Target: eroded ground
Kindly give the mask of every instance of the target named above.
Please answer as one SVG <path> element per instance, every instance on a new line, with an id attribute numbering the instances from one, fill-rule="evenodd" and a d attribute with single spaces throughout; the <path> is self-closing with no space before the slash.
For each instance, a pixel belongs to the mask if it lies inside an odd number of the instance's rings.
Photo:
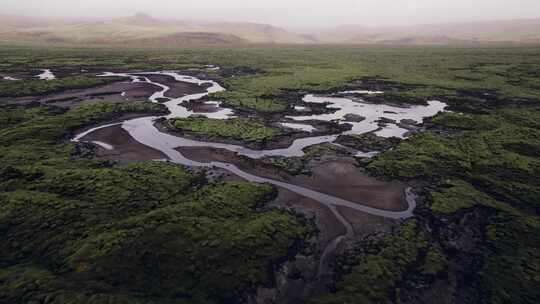
<path id="1" fill-rule="evenodd" d="M 309 174 L 294 174 L 277 166 L 240 156 L 226 150 L 201 147 L 182 146 L 176 149 L 189 159 L 204 163 L 216 161 L 233 164 L 246 172 L 259 176 L 283 181 L 374 208 L 391 211 L 405 211 L 408 206 L 404 199 L 405 184 L 381 182 L 369 177 L 359 169 L 357 161 L 350 152 L 328 150 L 311 157 L 305 157 L 303 167 Z M 358 237 L 372 233 L 377 229 L 381 231 L 389 230 L 396 223 L 391 220 L 386 220 L 358 211 L 344 207 L 332 210 L 319 202 L 297 194 L 283 188 L 278 188 L 279 194 L 273 202 L 274 206 L 294 210 L 313 219 L 319 233 L 316 245 L 319 258 L 325 266 L 325 270 L 310 271 L 318 275 L 307 279 L 314 282 L 314 286 L 304 287 L 317 290 L 312 292 L 321 293 L 327 288 L 324 282 L 317 282 L 324 278 L 325 282 L 331 279 L 328 266 L 340 251 L 346 248 L 341 240 L 346 235 L 345 241 L 351 241 Z M 78 140 L 96 145 L 95 155 L 100 158 L 123 162 L 135 162 L 167 159 L 166 154 L 138 142 L 123 128 L 120 123 L 109 127 L 98 129 Z M 292 144 L 294 140 L 304 137 L 336 134 L 349 128 L 334 126 L 323 121 L 310 120 L 310 124 L 317 127 L 317 132 L 302 132 L 290 133 L 286 128 L 281 132 L 286 132 L 265 142 L 264 148 L 286 148 Z M 162 96 L 173 99 L 188 95 L 201 93 L 206 88 L 184 82 L 185 85 L 175 85 Z M 164 75 L 140 74 L 150 81 L 160 83 L 167 86 L 171 85 L 171 77 Z M 202 115 L 215 112 L 204 107 L 204 103 L 190 101 L 186 106 Z M 140 82 L 135 82 L 133 87 L 124 87 L 120 97 L 126 99 L 139 89 Z M 100 88 L 80 92 L 80 97 L 94 92 Z M 232 176 L 228 174 L 225 180 L 244 180 L 241 178 Z M 236 144 L 247 144 L 239 140 L 227 140 Z M 148 98 L 158 91 L 152 91 L 144 97 Z M 197 140 L 210 140 L 199 136 Z M 348 231 L 349 227 L 354 227 L 352 231 Z M 176 136 L 187 136 L 183 133 Z M 318 274 L 323 271 L 324 275 Z"/>
<path id="2" fill-rule="evenodd" d="M 92 148 L 82 142 L 73 150 L 64 146 L 72 135 L 94 126 L 147 115 L 166 115 L 166 108 L 144 103 L 162 88 L 142 81 L 144 77 L 171 87 L 164 97 L 153 100 L 162 103 L 191 94 L 204 93 L 208 87 L 174 81 L 170 76 L 149 74 L 146 57 L 117 65 L 103 59 L 99 66 L 68 68 L 73 63 L 36 54 L 39 69 L 19 64 L 21 58 L 9 54 L 2 76 L 19 79 L 0 79 L 2 111 L 2 210 L 0 218 L 7 242 L 1 253 L 4 263 L 0 277 L 3 295 L 15 303 L 54 294 L 71 299 L 88 297 L 76 290 L 100 290 L 107 302 L 127 297 L 134 302 L 143 299 L 225 303 L 242 299 L 256 303 L 293 303 L 306 300 L 314 303 L 379 302 L 429 303 L 441 298 L 434 290 L 442 292 L 449 303 L 517 302 L 534 303 L 538 298 L 535 266 L 538 260 L 537 178 L 538 172 L 538 84 L 535 48 L 485 49 L 480 57 L 475 50 L 351 50 L 283 51 L 229 50 L 234 56 L 221 57 L 200 51 L 207 62 L 191 63 L 192 55 L 161 55 L 151 70 L 175 70 L 204 79 L 215 79 L 227 89 L 196 102 L 185 102 L 185 107 L 201 117 L 187 123 L 188 129 L 168 130 L 173 134 L 256 149 L 272 149 L 290 146 L 292 140 L 329 135 L 333 140 L 302 146 L 290 157 L 272 155 L 251 159 L 254 151 L 242 153 L 205 147 L 176 147 L 185 157 L 202 162 L 219 161 L 234 164 L 246 172 L 296 185 L 378 209 L 401 211 L 407 207 L 402 190 L 413 184 L 419 196 L 414 218 L 405 221 L 386 219 L 343 206 L 332 207 L 287 190 L 239 183 L 242 179 L 222 169 L 210 168 L 185 172 L 171 164 L 144 161 L 165 159 L 163 152 L 137 142 L 121 125 L 98 129 L 80 140 L 94 143 Z M 389 117 L 412 105 L 426 106 L 430 100 L 443 100 L 452 112 L 405 121 L 386 117 L 373 120 L 358 113 L 346 117 L 323 100 L 311 103 L 303 97 L 314 92 L 316 97 L 347 98 L 353 103 L 385 104 L 396 109 L 381 111 Z M 126 79 L 102 79 L 96 75 L 106 71 L 142 73 L 139 83 Z M 233 127 L 221 123 L 219 132 L 209 129 L 205 114 L 216 115 L 210 119 L 246 118 Z M 371 123 L 369 134 L 344 134 L 348 123 Z M 246 127 L 254 121 L 277 132 L 253 132 L 244 140 Z M 56 80 L 36 80 L 36 75 L 50 68 Z M 323 116 L 340 115 L 340 121 L 316 121 Z M 207 64 L 222 62 L 221 70 L 204 69 Z M 213 278 L 202 286 L 192 278 Z M 104 278 L 98 288 L 85 282 Z M 388 133 L 412 139 L 383 138 Z M 56 287 L 70 285 L 69 295 Z M 314 118 L 297 122 L 294 116 Z M 66 272 L 75 279 L 67 285 Z M 201 171 L 211 183 L 202 182 Z M 5 286 L 20 286 L 16 292 Z M 137 111 L 136 116 L 122 116 Z"/>
<path id="3" fill-rule="evenodd" d="M 229 151 L 204 147 L 180 146 L 177 150 L 188 159 L 203 163 L 215 161 L 232 164 L 253 175 L 278 180 L 377 209 L 389 211 L 403 211 L 409 208 L 404 196 L 406 185 L 394 182 L 382 182 L 368 176 L 360 170 L 354 152 L 338 146 L 334 149 L 324 150 L 328 144 L 323 144 L 320 151 L 302 158 L 302 170 L 308 174 L 298 174 L 267 162 L 242 157 Z M 292 210 L 312 219 L 318 232 L 312 263 L 300 271 L 305 275 L 302 284 L 305 295 L 325 293 L 332 279 L 331 266 L 340 252 L 344 252 L 352 241 L 375 232 L 388 231 L 398 223 L 345 207 L 337 208 L 303 196 L 278 186 L 278 196 L 272 201 L 272 206 Z M 158 102 L 167 102 L 190 95 L 204 93 L 209 86 L 175 80 L 172 76 L 149 73 L 136 73 L 126 74 L 118 73 L 114 76 L 132 78 L 129 82 L 124 80 L 101 86 L 67 91 L 41 97 L 21 97 L 11 102 L 22 104 L 37 102 L 43 104 L 69 108 L 73 108 L 81 104 L 91 104 L 104 100 L 111 103 L 124 103 L 139 102 L 148 99 Z M 78 137 L 77 141 L 92 144 L 97 158 L 124 163 L 164 160 L 168 159 L 167 154 L 136 141 L 120 122 L 136 117 L 122 116 L 115 125 L 84 132 L 88 135 Z M 314 130 L 294 130 L 296 123 L 277 123 L 283 116 L 265 116 L 261 122 L 278 131 L 278 136 L 271 136 L 255 147 L 272 149 L 287 148 L 297 139 L 337 134 L 350 129 L 347 124 L 340 126 L 335 122 L 313 119 L 307 121 Z M 220 112 L 219 106 L 213 110 L 208 107 L 217 105 L 204 100 L 200 102 L 187 99 L 183 103 L 187 109 L 202 114 Z M 249 142 L 238 139 L 218 138 L 218 141 L 250 146 Z M 220 172 L 218 179 L 230 181 L 243 179 L 230 174 Z M 202 141 L 213 139 L 205 136 L 211 129 L 207 129 L 195 139 Z M 236 120 L 225 120 L 224 127 Z M 176 132 L 176 136 L 188 136 L 188 134 Z M 212 179 L 213 172 L 207 172 L 208 177 Z M 336 112 L 331 106 L 327 112 Z M 245 132 L 250 132 L 248 124 Z M 247 120 L 240 123 L 252 123 Z M 307 110 L 294 108 L 303 112 Z"/>

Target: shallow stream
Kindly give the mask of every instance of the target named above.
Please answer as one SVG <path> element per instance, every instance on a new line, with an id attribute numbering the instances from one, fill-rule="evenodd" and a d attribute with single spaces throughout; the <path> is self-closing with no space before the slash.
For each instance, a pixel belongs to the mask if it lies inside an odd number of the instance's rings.
<path id="1" fill-rule="evenodd" d="M 333 143 L 339 135 L 330 135 L 309 137 L 296 139 L 288 148 L 268 150 L 254 150 L 239 145 L 201 141 L 181 137 L 161 132 L 154 124 L 156 120 L 163 117 L 150 116 L 132 119 L 120 123 L 125 130 L 137 141 L 147 146 L 160 151 L 166 155 L 171 162 L 193 167 L 215 167 L 227 170 L 249 181 L 259 183 L 269 183 L 315 200 L 329 206 L 344 206 L 371 214 L 388 218 L 397 219 L 411 217 L 416 204 L 409 192 L 405 193 L 409 207 L 404 211 L 390 211 L 364 206 L 361 201 L 353 202 L 295 185 L 271 179 L 261 177 L 242 171 L 233 164 L 220 162 L 203 163 L 188 159 L 175 149 L 179 147 L 207 147 L 228 150 L 250 158 L 257 159 L 268 156 L 299 157 L 304 155 L 303 149 L 310 146 L 323 143 Z M 399 107 L 356 102 L 346 98 L 329 97 L 310 95 L 306 95 L 304 101 L 310 103 L 329 103 L 328 107 L 338 109 L 335 113 L 305 116 L 288 116 L 294 120 L 300 121 L 307 120 L 342 120 L 346 114 L 356 114 L 367 118 L 363 122 L 353 123 L 353 129 L 343 134 L 360 134 L 379 129 L 379 133 L 401 136 L 407 131 L 391 124 L 386 127 L 380 127 L 376 121 L 381 117 L 397 120 L 408 119 L 421 122 L 424 117 L 432 116 L 444 109 L 445 104 L 437 101 L 431 101 L 428 106 Z M 129 73 L 105 73 L 100 76 L 107 77 L 117 76 L 130 78 L 132 82 L 145 82 L 162 88 L 148 98 L 153 102 L 167 100 L 164 104 L 171 113 L 163 118 L 184 118 L 196 114 L 215 119 L 229 119 L 234 113 L 231 109 L 223 108 L 216 112 L 210 113 L 197 113 L 186 108 L 182 103 L 198 100 L 212 93 L 224 91 L 223 87 L 213 80 L 201 80 L 191 76 L 186 76 L 170 71 L 161 72 Z M 205 93 L 192 94 L 177 98 L 171 98 L 166 95 L 170 88 L 163 84 L 155 82 L 144 76 L 152 74 L 172 76 L 176 81 L 186 82 L 208 86 Z M 84 141 L 85 136 L 97 130 L 115 125 L 111 124 L 93 128 L 76 136 L 72 141 Z M 107 149 L 114 149 L 111 145 L 100 142 L 93 142 Z M 308 124 L 288 125 L 311 130 Z M 374 153 L 365 153 L 367 157 Z"/>
<path id="2" fill-rule="evenodd" d="M 119 123 L 100 126 L 81 133 L 73 138 L 74 142 L 84 141 L 84 137 L 97 130 L 119 124 L 138 142 L 160 151 L 167 156 L 168 161 L 192 167 L 222 168 L 248 181 L 258 183 L 268 183 L 288 190 L 314 200 L 330 208 L 338 220 L 346 227 L 347 233 L 332 240 L 323 250 L 318 271 L 319 276 L 324 275 L 329 267 L 327 257 L 344 238 L 351 237 L 353 233 L 351 226 L 337 210 L 335 206 L 342 206 L 374 215 L 394 219 L 403 219 L 411 217 L 416 206 L 416 197 L 409 188 L 403 194 L 408 206 L 405 211 L 390 211 L 367 206 L 360 200 L 354 202 L 296 185 L 251 174 L 230 163 L 218 162 L 203 163 L 191 160 L 183 156 L 176 148 L 185 146 L 192 147 L 208 147 L 228 150 L 255 159 L 267 156 L 300 157 L 304 155 L 303 148 L 318 144 L 334 142 L 339 135 L 316 136 L 297 139 L 287 148 L 270 150 L 254 150 L 238 145 L 200 141 L 181 137 L 161 132 L 154 124 L 158 118 L 184 118 L 195 114 L 215 119 L 227 119 L 235 115 L 231 109 L 222 108 L 212 113 L 197 113 L 186 108 L 182 103 L 198 100 L 210 94 L 225 90 L 217 82 L 181 75 L 175 72 L 164 71 L 148 73 L 103 73 L 104 77 L 116 76 L 127 77 L 133 82 L 145 82 L 161 88 L 148 99 L 153 102 L 164 101 L 171 114 L 163 117 L 152 116 L 132 119 Z M 352 123 L 353 128 L 343 134 L 360 134 L 377 130 L 378 135 L 404 137 L 407 130 L 393 123 L 381 127 L 377 121 L 382 117 L 394 120 L 409 119 L 420 123 L 423 118 L 434 115 L 444 109 L 445 104 L 433 100 L 426 106 L 399 107 L 362 103 L 343 98 L 308 95 L 303 100 L 308 103 L 328 103 L 328 107 L 337 109 L 336 113 L 319 115 L 299 116 L 294 115 L 287 117 L 295 121 L 314 120 L 337 121 L 344 123 L 345 114 L 354 114 L 366 117 L 362 122 Z M 166 95 L 170 88 L 163 84 L 155 82 L 144 76 L 151 74 L 168 75 L 179 81 L 207 85 L 206 93 L 194 94 L 172 99 Z M 315 130 L 311 125 L 302 123 L 296 124 L 284 123 L 285 127 L 302 129 L 308 132 Z M 96 141 L 92 142 L 109 150 L 115 148 L 107 143 Z M 369 152 L 359 156 L 373 156 L 376 152 Z M 205 102 L 219 107 L 220 102 Z M 305 113 L 305 108 L 298 108 L 299 114 Z"/>

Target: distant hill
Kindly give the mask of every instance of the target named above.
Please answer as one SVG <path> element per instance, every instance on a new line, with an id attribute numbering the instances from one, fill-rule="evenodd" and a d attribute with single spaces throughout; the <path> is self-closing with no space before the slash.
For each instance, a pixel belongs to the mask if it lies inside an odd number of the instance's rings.
<path id="1" fill-rule="evenodd" d="M 7 42 L 35 42 L 54 43 L 123 45 L 130 44 L 145 44 L 149 42 L 162 43 L 168 45 L 226 44 L 251 43 L 262 43 L 266 44 L 279 43 L 307 43 L 314 42 L 300 34 L 292 33 L 280 28 L 269 25 L 252 23 L 202 22 L 194 22 L 158 19 L 142 14 L 138 14 L 131 17 L 113 19 L 91 20 L 58 20 L 11 16 L 0 16 L 0 41 Z"/>
<path id="2" fill-rule="evenodd" d="M 0 42 L 96 45 L 136 45 L 179 46 L 235 44 L 436 44 L 508 42 L 519 43 L 540 43 L 540 19 L 480 22 L 389 27 L 368 27 L 357 25 L 344 25 L 333 28 L 304 30 L 300 33 L 265 24 L 233 22 L 200 22 L 165 19 L 159 19 L 143 14 L 137 14 L 131 17 L 110 19 L 51 19 L 4 15 L 0 15 Z"/>
<path id="3" fill-rule="evenodd" d="M 335 43 L 397 43 L 420 44 L 431 43 L 436 44 L 478 42 L 490 43 L 497 42 L 532 43 L 540 43 L 540 19 L 525 19 L 523 20 L 514 20 L 439 24 L 434 24 L 394 27 L 368 27 L 356 25 L 345 25 L 333 28 L 320 30 L 311 32 L 307 32 L 316 38 L 318 42 Z"/>

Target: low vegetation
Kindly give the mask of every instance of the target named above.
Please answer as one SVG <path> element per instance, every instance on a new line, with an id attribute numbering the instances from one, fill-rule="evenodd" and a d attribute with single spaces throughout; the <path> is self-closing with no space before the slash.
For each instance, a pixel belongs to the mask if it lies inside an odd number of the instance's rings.
<path id="1" fill-rule="evenodd" d="M 290 99 L 290 92 L 323 92 L 344 89 L 385 89 L 389 100 L 426 100 L 438 97 L 448 101 L 453 107 L 466 110 L 476 106 L 484 100 L 486 92 L 498 104 L 530 102 L 540 97 L 540 82 L 537 72 L 540 67 L 540 50 L 536 47 L 515 47 L 511 46 L 479 47 L 308 47 L 297 46 L 293 47 L 277 46 L 265 48 L 206 48 L 162 51 L 138 49 L 127 52 L 123 50 L 77 49 L 58 49 L 38 50 L 31 48 L 15 48 L 5 47 L 0 50 L 0 57 L 4 59 L 0 66 L 0 72 L 26 71 L 40 67 L 55 68 L 98 69 L 102 71 L 118 68 L 123 70 L 142 69 L 147 70 L 201 68 L 208 64 L 218 65 L 222 69 L 216 72 L 224 77 L 221 82 L 228 90 L 214 95 L 230 106 L 247 111 L 278 112 L 288 109 L 291 103 L 300 101 Z M 378 88 L 368 79 L 386 80 L 388 85 Z"/>
<path id="2" fill-rule="evenodd" d="M 280 129 L 272 127 L 266 126 L 264 122 L 256 119 L 237 118 L 225 120 L 208 119 L 208 118 L 191 117 L 189 118 L 180 118 L 172 119 L 167 122 L 167 127 L 172 131 L 191 132 L 202 136 L 211 138 L 214 137 L 222 139 L 230 139 L 239 140 L 247 142 L 252 142 L 263 143 L 272 139 L 281 133 Z"/>
<path id="3" fill-rule="evenodd" d="M 454 251 L 470 254 L 465 246 L 454 244 L 469 238 L 461 229 L 472 229 L 480 233 L 476 240 L 476 254 L 481 255 L 482 266 L 473 270 L 470 280 L 482 288 L 475 296 L 493 303 L 532 303 L 540 296 L 533 286 L 538 285 L 540 256 L 538 250 L 540 243 L 540 221 L 538 217 L 540 196 L 540 184 L 537 178 L 540 174 L 540 129 L 537 122 L 540 117 L 540 110 L 536 108 L 507 108 L 494 110 L 484 115 L 445 113 L 433 118 L 436 127 L 443 127 L 452 133 L 446 135 L 430 132 L 415 136 L 376 158 L 367 166 L 367 170 L 378 176 L 409 180 L 414 179 L 430 182 L 427 206 L 433 214 L 428 225 L 443 235 L 461 232 L 461 236 L 452 236 L 458 240 L 441 239 L 448 255 Z M 448 224 L 448 219 L 466 218 L 479 213 L 483 214 L 483 218 L 475 223 L 461 224 L 459 228 L 452 224 Z M 406 284 L 408 280 L 403 280 L 400 284 Z"/>
<path id="4" fill-rule="evenodd" d="M 119 50 L 0 48 L 0 72 L 8 74 L 44 67 L 52 69 L 143 70 L 202 68 L 211 63 L 221 67 L 220 71 L 209 71 L 228 91 L 212 95 L 243 114 L 260 114 L 267 120 L 279 118 L 307 92 L 321 93 L 346 89 L 372 89 L 385 91 L 381 98 L 397 102 L 437 99 L 448 102 L 450 111 L 425 122 L 426 131 L 398 143 L 365 136 L 341 138 L 353 147 L 376 146 L 385 151 L 362 168 L 380 178 L 409 181 L 418 186 L 422 199 L 414 217 L 394 232 L 367 237 L 339 260 L 333 293 L 311 300 L 315 303 L 409 303 L 446 301 L 450 303 L 538 303 L 540 269 L 540 226 L 539 222 L 540 177 L 540 49 L 536 47 L 495 46 L 487 47 L 280 47 L 258 48 L 158 50 Z M 0 249 L 0 302 L 93 303 L 231 303 L 262 284 L 272 286 L 272 270 L 298 249 L 311 231 L 301 218 L 264 207 L 275 193 L 269 186 L 238 183 L 208 184 L 201 176 L 167 163 L 148 163 L 124 166 L 94 159 L 90 149 L 65 143 L 71 130 L 113 119 L 129 112 L 162 113 L 164 107 L 146 104 L 100 104 L 68 110 L 48 107 L 1 106 L 0 111 L 0 230 L 4 244 Z M 279 131 L 252 117 L 221 121 L 191 118 L 170 121 L 168 126 L 181 132 L 260 143 L 279 135 Z M 41 94 L 73 87 L 91 80 L 81 79 L 57 88 L 53 82 L 1 82 L 3 96 Z M 275 158 L 267 161 L 296 172 L 304 172 L 303 159 L 296 160 Z M 321 157 L 337 148 L 321 145 L 306 150 L 307 157 Z"/>
<path id="5" fill-rule="evenodd" d="M 47 94 L 59 92 L 69 89 L 79 89 L 93 87 L 113 82 L 119 80 L 119 78 L 93 77 L 87 76 L 69 76 L 63 78 L 51 80 L 36 80 L 14 81 L 4 81 L 0 82 L 0 97 L 14 97 L 31 96 Z"/>
<path id="6" fill-rule="evenodd" d="M 343 258 L 338 265 L 339 271 L 347 273 L 337 285 L 337 293 L 324 296 L 311 302 L 315 304 L 346 303 L 381 303 L 402 302 L 402 296 L 397 286 L 399 282 L 406 279 L 408 274 L 414 271 L 417 273 L 416 280 L 423 277 L 428 278 L 437 275 L 447 267 L 445 260 L 437 248 L 430 243 L 424 232 L 419 229 L 417 221 L 412 220 L 405 224 L 400 231 L 379 241 L 367 239 L 359 243 L 355 251 L 350 253 L 349 259 Z M 411 271 L 411 267 L 416 268 Z"/>
<path id="7" fill-rule="evenodd" d="M 357 150 L 365 152 L 376 151 L 383 151 L 388 150 L 399 143 L 400 139 L 396 137 L 392 137 L 388 138 L 380 137 L 373 133 L 347 135 L 340 135 L 336 141 L 336 143 L 340 144 L 347 147 L 353 148 Z"/>
<path id="8" fill-rule="evenodd" d="M 0 301 L 8 303 L 30 303 L 47 299 L 47 303 L 215 303 L 228 303 L 261 284 L 272 284 L 272 270 L 288 257 L 290 252 L 298 249 L 310 231 L 302 219 L 288 213 L 264 208 L 265 203 L 275 196 L 275 189 L 269 186 L 244 183 L 208 184 L 203 175 L 190 173 L 180 166 L 156 162 L 126 165 L 118 165 L 93 159 L 84 149 L 64 142 L 71 130 L 109 120 L 126 113 L 152 113 L 164 111 L 163 106 L 149 103 L 117 104 L 104 103 L 77 107 L 67 111 L 45 106 L 28 107 L 4 106 L 0 108 L 3 117 L 0 132 L 0 233 L 4 242 L 0 252 Z"/>

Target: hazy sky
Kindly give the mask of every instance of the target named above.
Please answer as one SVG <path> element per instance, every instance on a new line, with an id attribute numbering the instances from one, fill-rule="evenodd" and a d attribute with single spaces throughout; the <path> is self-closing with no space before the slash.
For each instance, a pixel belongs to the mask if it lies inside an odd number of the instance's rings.
<path id="1" fill-rule="evenodd" d="M 47 16 L 96 17 L 111 17 L 132 15 L 137 12 L 143 12 L 155 16 L 180 19 L 223 21 L 246 21 L 268 23 L 285 26 L 325 26 L 342 24 L 393 25 L 463 21 L 540 17 L 540 0 L 249 0 L 128 0 L 0 0 L 0 13 Z"/>

